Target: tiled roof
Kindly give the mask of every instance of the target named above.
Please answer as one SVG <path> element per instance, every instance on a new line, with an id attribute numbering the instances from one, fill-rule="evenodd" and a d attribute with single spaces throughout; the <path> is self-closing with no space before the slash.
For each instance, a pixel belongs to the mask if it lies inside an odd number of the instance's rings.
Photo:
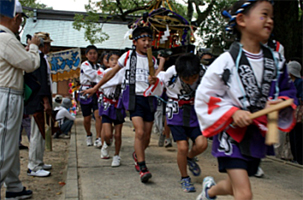
<path id="1" fill-rule="evenodd" d="M 26 42 L 26 35 L 28 34 L 32 35 L 36 32 L 43 31 L 41 32 L 46 32 L 50 33 L 50 36 L 53 41 L 51 46 L 66 47 L 77 47 L 84 48 L 90 44 L 89 41 L 85 41 L 84 34 L 85 30 L 83 28 L 79 31 L 74 29 L 72 25 L 73 21 L 51 20 L 38 19 L 35 23 L 31 17 L 26 22 L 21 39 L 21 41 L 24 45 Z M 132 45 L 132 41 L 127 37 L 125 40 L 124 37 L 125 33 L 129 30 L 126 24 L 119 24 L 103 23 L 103 32 L 109 35 L 109 39 L 101 43 L 94 44 L 97 48 L 104 49 L 123 49 L 127 47 L 130 48 Z"/>

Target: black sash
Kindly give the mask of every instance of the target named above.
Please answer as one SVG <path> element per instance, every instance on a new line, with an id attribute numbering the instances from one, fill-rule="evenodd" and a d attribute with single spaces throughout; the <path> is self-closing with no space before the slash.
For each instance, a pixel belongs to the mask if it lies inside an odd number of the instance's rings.
<path id="1" fill-rule="evenodd" d="M 251 113 L 255 112 L 264 108 L 266 104 L 270 90 L 272 80 L 274 80 L 277 76 L 277 70 L 275 66 L 275 63 L 272 52 L 266 47 L 262 45 L 261 47 L 263 51 L 264 66 L 261 86 L 259 87 L 257 83 L 257 79 L 256 78 L 252 68 L 248 60 L 243 51 L 239 52 L 239 47 L 240 47 L 238 43 L 233 43 L 229 51 L 235 63 L 237 63 L 237 59 L 239 54 L 241 55 L 238 65 L 238 74 L 245 91 L 245 97 L 249 102 L 251 106 L 247 108 Z"/>
<path id="2" fill-rule="evenodd" d="M 136 73 L 137 57 L 136 52 L 137 51 L 133 50 L 131 56 L 130 62 L 129 79 L 129 100 L 128 105 L 129 111 L 134 111 L 135 109 L 135 98 L 136 92 L 135 94 Z"/>
<path id="3" fill-rule="evenodd" d="M 247 109 L 252 113 L 264 108 L 268 99 L 269 94 L 272 81 L 276 78 L 278 72 L 275 65 L 275 61 L 272 53 L 270 49 L 262 45 L 261 46 L 263 53 L 264 65 L 261 88 L 258 86 L 256 78 L 252 68 L 248 60 L 243 51 L 240 52 L 240 47 L 239 43 L 233 43 L 229 51 L 236 65 L 237 65 L 237 60 L 238 56 L 241 56 L 238 65 L 238 74 L 245 91 L 245 97 L 249 101 L 250 105 Z M 252 139 L 256 137 L 263 137 L 260 135 L 253 135 L 259 131 L 257 127 L 253 125 L 249 125 L 242 141 L 238 144 L 242 155 L 251 156 L 250 150 Z"/>
<path id="4" fill-rule="evenodd" d="M 183 92 L 181 93 L 186 92 L 184 93 L 186 94 L 181 96 L 185 97 L 187 97 L 183 99 L 185 100 L 189 100 L 195 97 L 195 94 L 196 88 L 193 89 L 191 86 L 185 83 L 180 79 L 182 88 Z M 191 105 L 185 104 L 182 106 L 183 110 L 183 126 L 188 127 L 190 127 L 190 123 L 191 109 Z M 201 70 L 199 74 L 199 77 L 196 84 L 196 86 L 197 88 L 200 83 L 202 78 L 205 73 L 205 69 L 201 66 Z"/>

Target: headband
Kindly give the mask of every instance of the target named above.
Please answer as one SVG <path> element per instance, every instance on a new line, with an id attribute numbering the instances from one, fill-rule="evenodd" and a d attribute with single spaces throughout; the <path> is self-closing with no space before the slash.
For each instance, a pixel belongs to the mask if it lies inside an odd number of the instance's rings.
<path id="1" fill-rule="evenodd" d="M 246 8 L 254 3 L 255 3 L 259 0 L 247 0 L 247 1 L 243 3 L 241 7 L 232 15 L 227 11 L 225 9 L 222 13 L 223 16 L 228 18 L 230 19 L 228 23 L 228 24 L 225 29 L 227 30 L 225 31 L 232 33 L 235 25 L 236 25 L 236 18 L 239 13 L 243 13 L 246 9 Z M 272 4 L 273 4 L 273 0 L 267 0 Z"/>
<path id="2" fill-rule="evenodd" d="M 143 34 L 145 35 L 140 35 L 134 38 L 133 39 L 133 40 L 137 40 L 141 38 L 148 37 L 152 39 L 152 35 Z"/>

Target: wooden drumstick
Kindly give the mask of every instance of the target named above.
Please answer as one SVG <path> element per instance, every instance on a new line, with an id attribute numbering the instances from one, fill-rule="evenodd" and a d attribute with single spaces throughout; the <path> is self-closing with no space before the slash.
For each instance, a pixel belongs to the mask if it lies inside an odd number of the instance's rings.
<path id="1" fill-rule="evenodd" d="M 279 142 L 278 125 L 278 111 L 282 109 L 292 105 L 293 103 L 293 99 L 289 99 L 274 105 L 272 105 L 267 108 L 261 110 L 251 114 L 250 117 L 252 120 L 256 118 L 260 117 L 264 115 L 268 115 L 268 119 L 267 126 L 268 130 L 266 135 L 266 139 L 265 143 L 268 145 L 271 145 Z"/>
<path id="2" fill-rule="evenodd" d="M 278 124 L 278 111 L 276 111 L 269 113 L 267 116 L 267 132 L 265 142 L 268 145 L 272 145 L 278 143 L 279 143 L 279 139 Z"/>
<path id="3" fill-rule="evenodd" d="M 153 57 L 152 54 L 152 49 L 150 48 L 147 49 L 147 54 L 149 66 L 149 70 L 150 76 L 154 76 L 155 72 L 154 65 L 152 57 Z"/>
<path id="4" fill-rule="evenodd" d="M 257 118 L 264 115 L 268 114 L 274 111 L 278 111 L 284 108 L 292 105 L 293 103 L 293 99 L 289 99 L 287 100 L 286 100 L 280 103 L 273 105 L 272 105 L 269 107 L 256 112 L 251 114 L 250 118 L 253 119 Z"/>

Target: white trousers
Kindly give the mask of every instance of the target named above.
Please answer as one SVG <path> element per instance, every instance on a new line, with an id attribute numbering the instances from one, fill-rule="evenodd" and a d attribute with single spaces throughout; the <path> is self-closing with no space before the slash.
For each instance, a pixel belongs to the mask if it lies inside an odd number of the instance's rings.
<path id="1" fill-rule="evenodd" d="M 34 119 L 35 118 L 31 116 L 31 135 L 30 139 L 29 156 L 28 168 L 31 170 L 36 171 L 42 169 L 42 168 L 44 164 L 43 159 L 45 147 L 45 141 L 42 136 L 37 124 L 36 123 Z"/>
<path id="2" fill-rule="evenodd" d="M 23 185 L 19 179 L 20 169 L 19 146 L 19 137 L 21 124 L 22 120 L 24 103 L 22 92 L 6 88 L 0 88 L 0 145 L 0 181 L 1 187 L 5 183 L 7 191 L 14 192 L 19 192 L 23 190 Z"/>

